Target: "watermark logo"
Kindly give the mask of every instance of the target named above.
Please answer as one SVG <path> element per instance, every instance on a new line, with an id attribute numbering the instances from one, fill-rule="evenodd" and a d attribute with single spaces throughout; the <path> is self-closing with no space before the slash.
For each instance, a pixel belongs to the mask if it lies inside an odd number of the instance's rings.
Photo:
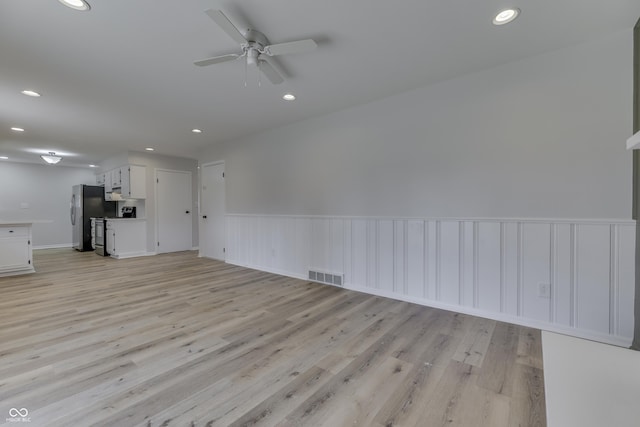
<path id="1" fill-rule="evenodd" d="M 16 408 L 14 407 L 9 410 L 9 418 L 6 418 L 6 422 L 31 422 L 31 418 L 28 416 L 29 412 L 27 408 Z"/>

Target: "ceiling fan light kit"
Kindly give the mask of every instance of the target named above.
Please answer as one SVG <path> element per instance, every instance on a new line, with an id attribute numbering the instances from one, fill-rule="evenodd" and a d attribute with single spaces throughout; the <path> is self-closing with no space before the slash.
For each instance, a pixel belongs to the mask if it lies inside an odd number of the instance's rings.
<path id="1" fill-rule="evenodd" d="M 227 35 L 235 41 L 240 44 L 241 53 L 228 54 L 200 60 L 193 62 L 197 66 L 207 66 L 219 63 L 231 61 L 241 58 L 245 58 L 245 66 L 256 66 L 272 84 L 280 84 L 285 80 L 282 76 L 264 57 L 272 57 L 287 54 L 301 53 L 311 51 L 317 47 L 316 41 L 308 39 L 271 45 L 264 34 L 254 29 L 249 29 L 243 34 L 238 29 L 227 17 L 221 10 L 210 9 L 205 12 Z"/>

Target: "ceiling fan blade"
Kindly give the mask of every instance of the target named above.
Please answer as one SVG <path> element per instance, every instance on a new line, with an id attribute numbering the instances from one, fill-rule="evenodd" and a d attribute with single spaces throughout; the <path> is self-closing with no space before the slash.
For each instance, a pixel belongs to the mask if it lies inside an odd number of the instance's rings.
<path id="1" fill-rule="evenodd" d="M 240 44 L 244 44 L 248 43 L 246 39 L 238 29 L 236 28 L 222 11 L 213 9 L 210 9 L 204 12 L 215 22 L 220 26 L 222 30 L 226 32 L 233 40 Z"/>
<path id="2" fill-rule="evenodd" d="M 283 78 L 273 66 L 264 60 L 260 60 L 258 64 L 259 69 L 267 78 L 272 84 L 276 85 L 281 83 L 285 80 Z"/>
<path id="3" fill-rule="evenodd" d="M 297 41 L 282 43 L 267 46 L 263 49 L 267 55 L 272 56 L 287 54 L 301 53 L 310 51 L 315 49 L 317 45 L 315 41 L 311 39 L 306 39 Z"/>
<path id="4" fill-rule="evenodd" d="M 234 60 L 240 57 L 242 55 L 234 54 L 228 54 L 226 55 L 218 56 L 201 60 L 196 61 L 195 60 L 194 65 L 199 66 L 206 66 L 210 65 L 229 61 Z"/>

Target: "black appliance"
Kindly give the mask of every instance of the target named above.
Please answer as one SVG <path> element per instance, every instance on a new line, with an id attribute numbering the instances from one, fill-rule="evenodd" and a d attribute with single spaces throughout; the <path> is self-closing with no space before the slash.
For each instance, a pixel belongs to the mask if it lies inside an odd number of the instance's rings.
<path id="1" fill-rule="evenodd" d="M 108 217 L 108 216 L 115 217 L 117 210 L 117 202 L 104 201 L 104 187 L 87 185 L 82 184 L 73 186 L 71 202 L 70 216 L 72 227 L 72 236 L 73 248 L 82 251 L 88 251 L 93 250 L 91 243 L 91 218 Z"/>
<path id="2" fill-rule="evenodd" d="M 122 218 L 136 218 L 136 207 L 134 206 L 126 206 L 122 208 Z"/>

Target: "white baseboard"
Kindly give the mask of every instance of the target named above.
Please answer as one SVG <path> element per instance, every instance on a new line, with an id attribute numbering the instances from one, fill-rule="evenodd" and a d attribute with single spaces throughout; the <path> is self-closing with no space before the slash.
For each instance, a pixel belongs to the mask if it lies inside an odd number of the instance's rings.
<path id="1" fill-rule="evenodd" d="M 0 277 L 4 277 L 29 274 L 36 272 L 33 266 L 31 266 L 31 267 L 19 270 L 4 271 L 0 271 Z"/>
<path id="2" fill-rule="evenodd" d="M 122 259 L 138 257 L 149 256 L 155 255 L 155 253 L 143 252 L 129 252 L 127 253 L 115 254 L 111 254 L 111 257 L 117 259 Z"/>
<path id="3" fill-rule="evenodd" d="M 70 243 L 66 243 L 64 244 L 42 245 L 33 246 L 33 250 L 48 249 L 70 248 L 72 248 L 74 244 Z"/>

